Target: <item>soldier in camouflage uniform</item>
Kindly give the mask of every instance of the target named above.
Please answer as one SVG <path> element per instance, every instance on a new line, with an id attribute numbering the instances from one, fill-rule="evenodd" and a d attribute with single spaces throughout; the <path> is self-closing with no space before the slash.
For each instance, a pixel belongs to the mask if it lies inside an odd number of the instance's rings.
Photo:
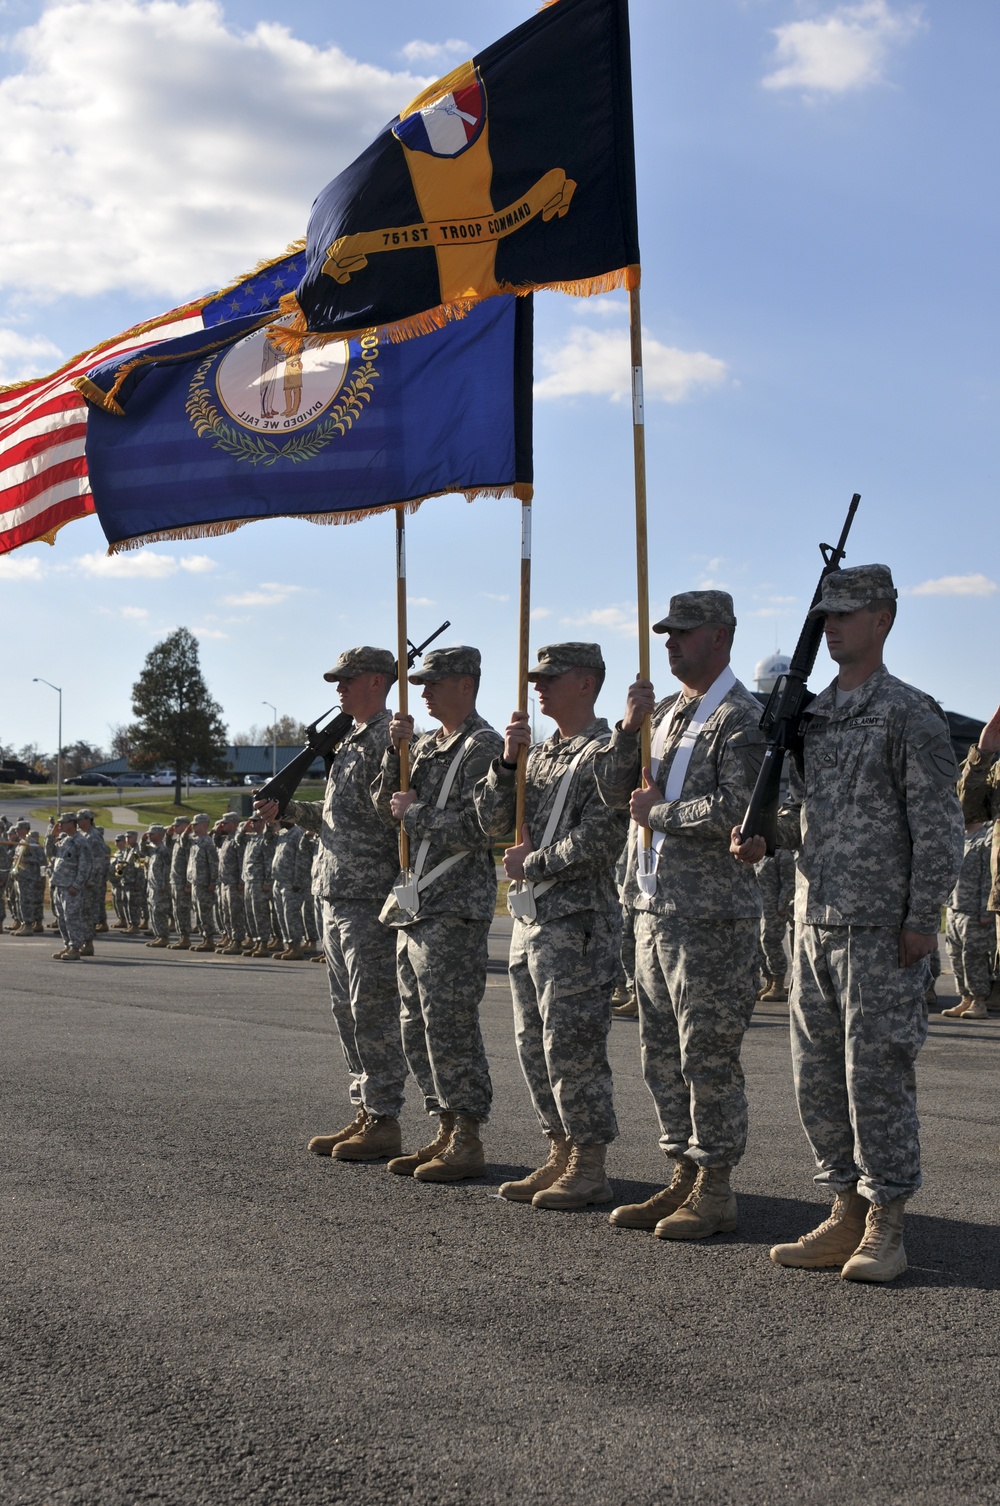
<path id="1" fill-rule="evenodd" d="M 219 849 L 219 887 L 222 921 L 228 939 L 223 951 L 225 955 L 239 955 L 243 952 L 247 930 L 246 915 L 241 874 L 243 850 L 247 841 L 235 812 L 226 812 L 216 828 L 222 840 Z"/>
<path id="2" fill-rule="evenodd" d="M 149 923 L 154 938 L 146 942 L 147 947 L 158 949 L 168 948 L 169 942 L 170 895 L 170 853 L 166 845 L 164 825 L 155 823 L 147 829 L 141 844 L 145 865 L 145 874 Z"/>
<path id="3" fill-rule="evenodd" d="M 525 822 L 517 844 L 506 850 L 503 867 L 513 883 L 507 899 L 514 918 L 509 967 L 518 1055 L 539 1121 L 551 1144 L 547 1162 L 526 1177 L 501 1185 L 500 1196 L 540 1208 L 575 1209 L 613 1200 L 613 1191 L 605 1172 L 606 1148 L 617 1135 L 607 1043 L 611 1020 L 611 998 L 620 955 L 620 903 L 613 872 L 627 826 L 625 815 L 609 809 L 599 797 L 593 774 L 594 755 L 610 741 L 610 727 L 594 710 L 606 670 L 598 644 L 573 642 L 543 647 L 528 680 L 535 682 L 543 714 L 556 721 L 557 731 L 527 752 Z M 476 807 L 482 827 L 495 839 L 514 829 L 518 753 L 531 744 L 528 713 L 515 711 L 506 730 L 504 749 L 476 790 Z"/>
<path id="4" fill-rule="evenodd" d="M 303 960 L 302 944 L 303 934 L 302 903 L 309 890 L 311 857 L 308 847 L 304 852 L 301 845 L 302 828 L 286 817 L 277 830 L 272 867 L 272 890 L 281 930 L 286 945 L 284 950 L 275 954 L 275 959 L 284 961 Z"/>
<path id="5" fill-rule="evenodd" d="M 113 906 L 117 920 L 112 924 L 113 929 L 124 930 L 129 928 L 130 923 L 126 918 L 122 887 L 122 881 L 127 854 L 125 836 L 122 831 L 115 836 L 115 847 L 111 857 L 109 872 Z"/>
<path id="6" fill-rule="evenodd" d="M 987 821 L 992 827 L 990 868 L 991 888 L 988 911 L 996 916 L 996 941 L 1000 951 L 1000 758 L 1000 707 L 981 732 L 978 744 L 971 747 L 962 768 L 958 791 L 965 822 Z"/>
<path id="7" fill-rule="evenodd" d="M 665 634 L 671 672 L 681 681 L 682 691 L 656 703 L 651 682 L 639 680 L 629 690 L 625 716 L 595 760 L 596 782 L 604 800 L 615 809 L 630 809 L 634 823 L 653 832 L 650 854 L 634 836 L 625 894 L 635 914 L 637 992 L 644 1078 L 656 1104 L 663 1152 L 675 1164 L 671 1184 L 641 1204 L 623 1204 L 610 1215 L 617 1227 L 650 1229 L 664 1239 L 700 1239 L 736 1228 L 737 1208 L 729 1177 L 745 1151 L 748 1109 L 739 1054 L 755 1003 L 760 897 L 755 875 L 728 860 L 724 836 L 745 810 L 762 750 L 759 703 L 734 676 L 729 664 L 736 621 L 729 593 L 708 589 L 673 596 L 667 616 L 652 631 Z M 640 770 L 640 729 L 645 713 L 653 716 L 653 769 Z"/>
<path id="8" fill-rule="evenodd" d="M 65 815 L 59 824 L 51 880 L 51 892 L 53 908 L 65 947 L 52 955 L 58 960 L 67 961 L 80 960 L 88 934 L 88 927 L 84 912 L 84 896 L 95 858 L 93 846 L 78 830 L 77 816 Z"/>
<path id="9" fill-rule="evenodd" d="M 241 877 L 244 888 L 244 896 L 248 933 L 244 954 L 259 957 L 269 957 L 271 869 L 273 847 L 263 818 L 255 818 L 244 823 L 246 839 L 242 860 Z"/>
<path id="10" fill-rule="evenodd" d="M 377 815 L 370 795 L 390 739 L 386 697 L 396 678 L 395 660 L 389 651 L 368 645 L 345 650 L 323 678 L 335 683 L 342 710 L 356 721 L 334 751 L 323 802 L 290 801 L 285 814 L 306 831 L 319 834 L 319 849 L 313 864 L 313 880 L 323 914 L 323 938 L 333 1014 L 350 1076 L 350 1102 L 356 1118 L 337 1133 L 316 1135 L 309 1143 L 310 1151 L 340 1160 L 371 1160 L 397 1156 L 401 1148 L 399 1116 L 403 1104 L 406 1069 L 401 1040 L 393 932 L 379 923 L 379 912 L 398 869 L 396 835 Z M 258 807 L 268 816 L 277 808 L 271 803 Z"/>
<path id="11" fill-rule="evenodd" d="M 17 890 L 21 922 L 17 935 L 41 934 L 43 930 L 45 875 L 45 853 L 38 840 L 38 832 L 25 831 L 16 850 L 12 871 L 12 878 Z"/>
<path id="12" fill-rule="evenodd" d="M 3 923 L 6 917 L 5 897 L 11 884 L 10 876 L 16 847 L 11 830 L 8 824 L 0 834 L 0 933 L 3 929 Z"/>
<path id="13" fill-rule="evenodd" d="M 210 817 L 205 813 L 198 813 L 193 819 L 188 851 L 187 880 L 191 892 L 193 909 L 198 918 L 198 926 L 203 940 L 192 950 L 200 952 L 215 952 L 215 929 L 214 914 L 215 896 L 218 885 L 219 865 L 218 849 L 209 833 Z"/>
<path id="14" fill-rule="evenodd" d="M 888 1282 L 907 1269 L 902 1237 L 905 1202 L 921 1186 L 915 1063 L 927 1031 L 927 959 L 936 948 L 941 912 L 960 870 L 964 832 L 955 786 L 958 772 L 945 717 L 931 697 L 891 676 L 883 664 L 884 642 L 896 615 L 896 593 L 888 566 L 869 564 L 829 574 L 813 614 L 823 617 L 828 652 L 839 668 L 837 680 L 810 702 L 804 736 L 803 777 L 792 767 L 789 800 L 779 809 L 778 842 L 798 849 L 795 944 L 790 1010 L 793 1070 L 800 1116 L 818 1167 L 817 1181 L 837 1194 L 831 1216 L 795 1243 L 774 1246 L 770 1257 L 781 1266 L 840 1267 L 844 1279 Z M 741 845 L 735 827 L 730 850 L 745 863 L 760 861 L 763 838 Z"/>
<path id="15" fill-rule="evenodd" d="M 960 995 L 959 1003 L 951 1008 L 941 1009 L 941 1014 L 946 1017 L 980 1019 L 987 1017 L 987 1001 L 992 989 L 996 941 L 994 918 L 988 909 L 992 885 L 990 868 L 991 830 L 985 822 L 967 823 L 964 854 L 960 875 L 948 902 L 946 922 L 946 945 Z"/>
<path id="16" fill-rule="evenodd" d="M 413 718 L 396 715 L 390 724 L 391 739 L 373 795 L 380 815 L 388 826 L 400 821 L 411 843 L 411 866 L 398 880 L 381 911 L 382 922 L 397 932 L 397 974 L 402 1010 L 403 1044 L 407 1062 L 421 1089 L 427 1113 L 441 1117 L 436 1138 L 411 1155 L 394 1158 L 388 1169 L 424 1181 L 451 1182 L 482 1174 L 486 1164 L 479 1130 L 490 1114 L 492 1086 L 479 1023 L 479 1007 L 485 991 L 489 929 L 496 902 L 496 873 L 491 844 L 475 816 L 474 789 L 504 745 L 503 740 L 475 710 L 481 663 L 478 649 L 460 646 L 427 652 L 420 672 L 409 676 L 410 683 L 422 685 L 426 710 L 443 725 L 439 731 L 422 735 L 413 745 L 409 792 L 400 792 L 399 746 L 413 736 Z"/>
<path id="17" fill-rule="evenodd" d="M 10 843 L 10 852 L 7 889 L 11 910 L 12 921 L 11 936 L 23 936 L 29 934 L 30 928 L 24 924 L 24 919 L 21 909 L 20 892 L 14 870 L 21 843 L 26 840 L 30 829 L 30 823 L 23 819 L 10 826 L 8 834 Z"/>
<path id="18" fill-rule="evenodd" d="M 191 889 L 187 879 L 187 868 L 192 827 L 186 817 L 180 815 L 167 829 L 165 840 L 170 854 L 170 878 L 171 900 L 174 925 L 178 933 L 177 940 L 169 944 L 172 949 L 189 949 L 192 926 L 192 912 Z"/>
<path id="19" fill-rule="evenodd" d="M 310 961 L 317 961 L 315 954 L 321 932 L 321 923 L 317 919 L 319 908 L 315 895 L 314 882 L 316 863 L 319 851 L 318 834 L 304 829 L 301 841 L 303 854 L 308 860 L 308 875 L 302 905 L 302 917 L 305 940 L 304 951 Z"/>
<path id="20" fill-rule="evenodd" d="M 102 921 L 104 913 L 104 899 L 110 865 L 110 857 L 102 830 L 96 826 L 94 812 L 87 807 L 77 811 L 78 830 L 90 847 L 92 855 L 92 868 L 84 888 L 83 913 L 86 935 L 81 956 L 94 956 L 93 939 L 98 926 Z"/>
<path id="21" fill-rule="evenodd" d="M 120 870 L 120 880 L 122 892 L 122 906 L 127 924 L 125 928 L 134 934 L 142 933 L 145 907 L 146 876 L 137 831 L 126 831 L 124 857 L 115 864 Z"/>
<path id="22" fill-rule="evenodd" d="M 763 908 L 760 931 L 760 947 L 763 963 L 764 981 L 758 996 L 762 1001 L 786 1002 L 788 996 L 786 984 L 787 962 L 785 943 L 793 911 L 795 880 L 795 861 L 791 852 L 780 849 L 772 855 L 764 857 L 756 870 Z"/>

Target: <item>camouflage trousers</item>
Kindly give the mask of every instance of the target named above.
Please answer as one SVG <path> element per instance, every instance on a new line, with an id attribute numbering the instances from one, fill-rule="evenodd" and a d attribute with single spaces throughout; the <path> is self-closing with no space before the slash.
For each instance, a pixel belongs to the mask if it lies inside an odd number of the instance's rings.
<path id="1" fill-rule="evenodd" d="M 271 935 L 270 896 L 266 893 L 262 882 L 251 879 L 245 881 L 244 899 L 247 928 L 250 937 L 258 943 L 266 943 Z"/>
<path id="2" fill-rule="evenodd" d="M 120 880 L 112 871 L 111 882 L 112 905 L 117 919 L 122 922 L 126 922 L 126 915 L 122 885 Z"/>
<path id="3" fill-rule="evenodd" d="M 996 935 L 992 916 L 987 916 L 988 925 L 981 925 L 979 917 L 949 909 L 947 913 L 946 946 L 960 993 L 964 996 L 986 998 L 990 995 L 995 967 Z"/>
<path id="4" fill-rule="evenodd" d="M 661 1130 L 659 1145 L 671 1159 L 687 1158 L 703 1166 L 736 1166 L 744 1153 L 747 1135 L 747 1105 L 740 1056 L 742 1040 L 756 1000 L 755 974 L 759 925 L 756 919 L 695 920 L 636 912 L 636 988 L 640 1014 L 640 1044 L 644 1079 L 653 1097 Z"/>
<path id="5" fill-rule="evenodd" d="M 225 883 L 219 886 L 220 901 L 219 905 L 221 925 L 231 942 L 242 943 L 247 933 L 247 921 L 244 897 L 236 884 Z"/>
<path id="6" fill-rule="evenodd" d="M 192 919 L 199 933 L 207 940 L 215 936 L 215 888 L 204 882 L 192 886 Z"/>
<path id="7" fill-rule="evenodd" d="M 281 934 L 287 945 L 301 946 L 304 938 L 304 930 L 302 912 L 302 890 L 296 891 L 290 886 L 274 884 L 274 902 Z"/>
<path id="8" fill-rule="evenodd" d="M 481 1123 L 488 1118 L 492 1101 L 492 1086 L 479 1023 L 479 1008 L 486 986 L 489 921 L 475 921 L 452 916 L 432 916 L 399 928 L 396 933 L 396 957 L 403 1045 L 407 1063 L 422 1092 L 427 1113 L 436 1114 L 444 1110 L 468 1115 Z"/>
<path id="9" fill-rule="evenodd" d="M 618 1129 L 613 1103 L 612 1080 L 607 1054 L 607 1039 L 611 1023 L 611 999 L 620 951 L 618 930 L 592 912 L 586 911 L 535 925 L 514 920 L 509 959 L 509 978 L 513 1000 L 516 1045 L 521 1066 L 543 1132 L 549 1136 L 565 1136 L 577 1144 L 608 1144 L 617 1137 Z"/>
<path id="10" fill-rule="evenodd" d="M 87 925 L 84 912 L 84 893 L 81 889 L 75 894 L 71 894 L 67 888 L 53 887 L 52 892 L 53 913 L 58 924 L 61 936 L 66 946 L 78 949 L 91 939 L 92 933 L 88 934 Z"/>
<path id="11" fill-rule="evenodd" d="M 878 1204 L 914 1194 L 921 1184 L 915 1062 L 927 1034 L 926 990 L 929 976 L 926 960 L 904 970 L 898 966 L 898 931 L 884 928 L 851 926 L 827 927 L 798 924 L 789 1007 L 793 1072 L 800 1117 L 819 1170 L 815 1180 L 839 1191 L 857 1184 L 859 1193 Z"/>
<path id="12" fill-rule="evenodd" d="M 170 925 L 170 891 L 164 887 L 155 888 L 150 884 L 147 888 L 146 898 L 149 926 L 155 936 L 166 939 L 169 935 Z"/>
<path id="13" fill-rule="evenodd" d="M 128 925 L 135 926 L 141 925 L 146 917 L 145 893 L 144 889 L 134 883 L 122 887 L 121 897 L 122 915 L 123 919 Z"/>
<path id="14" fill-rule="evenodd" d="M 398 1117 L 403 1104 L 407 1067 L 402 1045 L 395 957 L 395 936 L 377 921 L 381 902 L 362 900 L 323 901 L 323 944 L 327 962 L 332 1011 L 350 1076 L 350 1102 L 355 1109 L 364 1106 L 371 1114 Z"/>
<path id="15" fill-rule="evenodd" d="M 103 913 L 103 897 L 106 877 L 99 874 L 87 882 L 81 892 L 83 922 L 86 934 L 86 941 L 93 941 L 96 927 Z"/>
<path id="16" fill-rule="evenodd" d="M 303 899 L 302 909 L 303 923 L 306 936 L 310 944 L 315 945 L 321 937 L 323 923 L 322 916 L 322 900 L 310 894 Z"/>
<path id="17" fill-rule="evenodd" d="M 760 927 L 760 950 L 763 960 L 763 968 L 768 977 L 782 980 L 788 972 L 788 962 L 785 947 L 785 940 L 789 929 L 787 917 L 765 911 L 761 918 Z"/>
<path id="18" fill-rule="evenodd" d="M 23 877 L 19 876 L 15 879 L 21 916 L 25 925 L 33 925 L 42 921 L 44 909 L 44 878 L 40 879 L 30 876 Z"/>
<path id="19" fill-rule="evenodd" d="M 186 882 L 180 882 L 171 880 L 171 890 L 172 908 L 175 926 L 179 935 L 188 936 L 192 929 L 192 917 L 191 894 Z"/>
<path id="20" fill-rule="evenodd" d="M 623 980 L 625 988 L 630 989 L 634 986 L 635 966 L 635 913 L 630 906 L 623 906 L 621 910 L 620 961 L 615 980 L 619 985 Z"/>

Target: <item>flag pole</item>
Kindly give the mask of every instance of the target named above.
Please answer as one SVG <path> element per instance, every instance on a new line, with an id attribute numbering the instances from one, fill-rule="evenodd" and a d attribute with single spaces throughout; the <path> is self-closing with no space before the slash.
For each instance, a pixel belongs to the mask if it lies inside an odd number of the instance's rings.
<path id="1" fill-rule="evenodd" d="M 650 680 L 650 646 L 646 474 L 643 392 L 643 363 L 639 288 L 634 286 L 629 293 L 633 410 L 637 586 L 639 655 L 639 678 Z M 650 717 L 643 718 L 641 733 L 641 768 L 649 767 L 651 759 L 651 732 Z M 642 828 L 642 844 L 648 851 L 651 841 L 651 832 L 647 825 Z"/>
<path id="2" fill-rule="evenodd" d="M 528 712 L 528 694 L 531 566 L 531 535 L 532 513 L 530 500 L 524 500 L 522 504 L 521 525 L 521 555 L 518 674 L 518 710 Z M 525 803 L 527 746 L 518 749 L 516 784 L 516 805 L 514 843 L 520 843 L 525 816 Z"/>
<path id="3" fill-rule="evenodd" d="M 397 646 L 398 708 L 400 716 L 408 716 L 408 643 L 406 590 L 405 509 L 401 504 L 395 508 L 397 599 Z M 409 740 L 401 742 L 399 750 L 400 772 L 399 788 L 403 793 L 409 790 Z M 399 834 L 399 846 L 400 868 L 405 873 L 409 868 L 409 838 L 401 822 Z"/>

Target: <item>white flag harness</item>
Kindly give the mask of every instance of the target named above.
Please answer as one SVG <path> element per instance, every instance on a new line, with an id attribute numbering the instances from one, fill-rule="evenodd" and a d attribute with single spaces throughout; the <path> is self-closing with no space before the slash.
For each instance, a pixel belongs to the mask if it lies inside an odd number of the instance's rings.
<path id="1" fill-rule="evenodd" d="M 664 800 L 670 802 L 680 798 L 695 744 L 706 723 L 738 680 L 730 666 L 726 667 L 704 694 L 697 711 L 683 733 L 673 758 L 664 792 Z M 650 849 L 641 841 L 636 841 L 637 882 L 641 892 L 650 898 L 656 893 L 658 865 L 665 833 L 654 832 Z M 651 750 L 651 775 L 656 779 L 675 715 L 683 706 L 679 695 L 654 735 Z M 633 841 L 637 836 L 638 828 L 633 822 Z"/>
<path id="2" fill-rule="evenodd" d="M 535 897 L 549 890 L 556 882 L 556 878 L 539 881 L 519 880 L 512 883 L 508 890 L 508 907 L 515 918 L 533 921 L 536 917 Z M 581 747 L 562 776 L 541 840 L 540 847 L 545 848 L 551 844 L 568 797 L 571 784 L 576 771 L 587 751 L 594 743 L 593 739 Z M 515 834 L 520 840 L 520 833 Z"/>
<path id="3" fill-rule="evenodd" d="M 449 856 L 424 875 L 423 870 L 430 844 L 430 837 L 424 837 L 420 844 L 414 865 L 394 887 L 394 895 L 400 908 L 407 911 L 414 917 L 419 913 L 421 893 L 433 882 L 473 850 L 467 847 Z M 442 810 L 446 805 L 463 757 L 486 728 L 479 728 L 462 741 L 449 766 L 435 804 L 436 810 Z"/>

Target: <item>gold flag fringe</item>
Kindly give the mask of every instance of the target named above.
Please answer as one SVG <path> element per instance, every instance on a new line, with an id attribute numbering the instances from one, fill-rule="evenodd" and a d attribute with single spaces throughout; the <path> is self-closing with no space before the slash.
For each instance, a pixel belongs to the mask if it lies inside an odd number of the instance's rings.
<path id="1" fill-rule="evenodd" d="M 71 384 L 90 403 L 115 416 L 124 417 L 124 410 L 118 402 L 85 375 L 74 379 Z"/>
<path id="2" fill-rule="evenodd" d="M 532 292 L 552 290 L 576 297 L 597 296 L 621 289 L 629 291 L 640 287 L 641 269 L 638 263 L 590 278 L 574 281 L 497 285 L 492 293 L 479 297 L 456 300 L 429 309 L 399 321 L 374 327 L 374 332 L 380 343 L 399 343 L 433 332 L 451 322 L 465 318 L 472 309 L 488 297 L 502 295 L 526 296 Z M 280 300 L 278 317 L 287 321 L 270 328 L 267 340 L 284 355 L 299 355 L 305 349 L 319 348 L 331 343 L 350 339 L 373 332 L 371 326 L 325 333 L 308 331 L 306 315 L 299 304 L 295 293 L 289 293 Z"/>
<path id="3" fill-rule="evenodd" d="M 138 535 L 108 545 L 108 556 L 141 548 L 149 544 L 167 541 L 188 541 L 230 534 L 249 524 L 277 518 L 304 521 L 324 526 L 352 524 L 402 507 L 407 514 L 415 514 L 425 501 L 445 495 L 461 495 L 468 503 L 483 498 L 503 499 L 514 498 L 522 502 L 531 502 L 534 488 L 528 483 L 515 483 L 505 486 L 488 486 L 469 489 L 447 489 L 433 492 L 402 503 L 386 503 L 371 507 L 330 513 L 306 514 L 301 513 L 265 515 L 157 530 Z"/>
<path id="4" fill-rule="evenodd" d="M 73 379 L 71 384 L 89 401 L 115 416 L 124 417 L 124 408 L 115 400 L 128 376 L 132 371 L 147 365 L 163 365 L 187 362 L 223 348 L 231 343 L 231 336 L 219 340 L 212 341 L 195 351 L 190 350 L 167 356 L 147 351 L 125 362 L 119 369 L 111 387 L 106 393 L 86 376 Z M 266 326 L 275 315 L 269 313 L 244 332 L 243 339 Z"/>

